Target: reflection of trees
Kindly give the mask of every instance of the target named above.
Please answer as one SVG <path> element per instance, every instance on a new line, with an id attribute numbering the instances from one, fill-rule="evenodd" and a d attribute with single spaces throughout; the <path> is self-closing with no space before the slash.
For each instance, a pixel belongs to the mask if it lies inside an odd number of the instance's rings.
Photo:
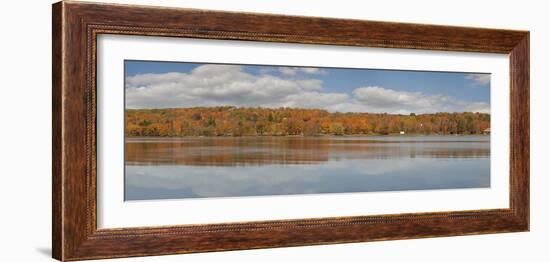
<path id="1" fill-rule="evenodd" d="M 182 165 L 215 166 L 266 165 L 316 164 L 326 162 L 330 159 L 336 160 L 343 159 L 377 159 L 400 158 L 476 158 L 489 156 L 489 143 L 484 141 L 477 142 L 443 141 L 415 141 L 352 139 L 316 138 L 294 137 L 271 137 L 205 138 L 174 138 L 128 139 L 126 144 L 125 159 L 126 163 L 130 165 Z"/>

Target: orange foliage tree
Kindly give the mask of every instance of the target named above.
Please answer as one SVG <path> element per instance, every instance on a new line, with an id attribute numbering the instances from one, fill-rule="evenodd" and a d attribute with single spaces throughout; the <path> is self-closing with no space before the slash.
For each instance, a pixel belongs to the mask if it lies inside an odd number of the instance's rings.
<path id="1" fill-rule="evenodd" d="M 228 106 L 222 107 L 207 107 L 156 109 L 126 109 L 125 114 L 125 135 L 131 137 L 147 137 L 212 136 L 281 136 L 296 135 L 307 136 L 330 135 L 378 135 L 397 134 L 401 132 L 408 134 L 437 134 L 441 135 L 456 134 L 482 134 L 484 130 L 490 127 L 490 115 L 483 113 L 475 113 L 469 112 L 457 113 L 412 114 L 408 115 L 377 113 L 330 113 L 324 110 L 316 109 L 288 108 L 240 108 Z"/>

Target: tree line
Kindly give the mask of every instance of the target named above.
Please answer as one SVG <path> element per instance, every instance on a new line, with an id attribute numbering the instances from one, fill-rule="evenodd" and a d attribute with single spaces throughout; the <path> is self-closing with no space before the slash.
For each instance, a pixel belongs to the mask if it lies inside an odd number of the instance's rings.
<path id="1" fill-rule="evenodd" d="M 409 115 L 380 113 L 333 113 L 319 109 L 287 108 L 244 108 L 226 106 L 222 107 L 202 107 L 158 109 L 125 109 L 125 135 L 129 137 L 168 137 L 191 136 L 277 136 L 364 135 L 383 135 L 404 133 L 409 134 L 439 135 L 458 134 L 462 135 L 481 134 L 490 126 L 490 115 L 485 113 L 475 113 L 469 112 L 459 113 L 407 114 Z"/>

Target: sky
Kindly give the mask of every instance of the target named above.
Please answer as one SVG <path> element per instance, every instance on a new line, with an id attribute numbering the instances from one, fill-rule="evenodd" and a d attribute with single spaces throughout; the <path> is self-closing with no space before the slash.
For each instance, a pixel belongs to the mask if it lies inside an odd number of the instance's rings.
<path id="1" fill-rule="evenodd" d="M 125 92 L 127 108 L 174 108 L 210 106 L 265 107 L 275 108 L 284 107 L 315 108 L 324 109 L 331 112 L 366 112 L 399 114 L 449 112 L 490 112 L 490 74 L 475 73 L 412 71 L 369 69 L 296 67 L 286 66 L 214 64 L 125 60 Z"/>

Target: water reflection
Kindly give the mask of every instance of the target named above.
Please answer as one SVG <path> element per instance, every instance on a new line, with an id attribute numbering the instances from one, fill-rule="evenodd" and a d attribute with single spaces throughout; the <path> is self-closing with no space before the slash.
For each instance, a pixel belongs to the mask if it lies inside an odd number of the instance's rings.
<path id="1" fill-rule="evenodd" d="M 251 137 L 229 138 L 168 138 L 128 139 L 126 143 L 126 165 L 183 165 L 206 166 L 238 166 L 283 164 L 287 165 L 298 164 L 312 164 L 326 162 L 330 160 L 353 159 L 421 158 L 477 158 L 490 156 L 488 136 L 460 137 L 424 136 L 420 137 L 389 137 L 345 137 L 341 138 L 333 137 Z"/>
<path id="2" fill-rule="evenodd" d="M 126 139 L 126 200 L 213 197 L 228 197 L 293 194 L 359 192 L 404 190 L 439 189 L 488 187 L 490 183 L 490 145 L 488 136 L 386 136 L 382 137 L 267 137 L 217 138 L 198 137 L 194 138 L 152 138 Z"/>

